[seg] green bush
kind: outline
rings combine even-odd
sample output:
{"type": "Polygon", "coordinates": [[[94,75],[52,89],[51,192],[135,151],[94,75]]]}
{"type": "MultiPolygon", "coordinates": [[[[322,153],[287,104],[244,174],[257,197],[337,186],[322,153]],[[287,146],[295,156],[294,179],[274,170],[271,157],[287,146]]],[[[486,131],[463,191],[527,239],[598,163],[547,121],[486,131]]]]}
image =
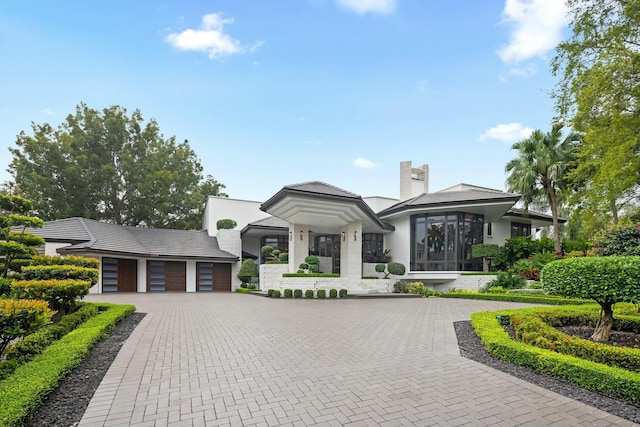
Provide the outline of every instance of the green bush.
{"type": "Polygon", "coordinates": [[[98,269],[100,265],[100,261],[96,258],[70,255],[60,256],[52,256],[40,255],[38,256],[34,256],[32,260],[32,265],[73,265],[88,268],[98,269]]]}
{"type": "Polygon", "coordinates": [[[404,281],[397,281],[394,285],[394,293],[407,293],[408,291],[408,282],[404,281]]]}
{"type": "Polygon", "coordinates": [[[339,290],[339,297],[342,298],[346,297],[348,293],[348,290],[343,288],[339,290]]]}
{"type": "Polygon", "coordinates": [[[530,236],[524,236],[522,237],[518,237],[506,239],[505,243],[500,253],[494,261],[494,265],[501,270],[506,270],[519,260],[528,258],[535,253],[540,252],[554,252],[554,244],[553,239],[546,237],[537,240],[530,236]]]}
{"type": "Polygon", "coordinates": [[[404,275],[406,271],[406,267],[402,264],[397,262],[391,262],[387,264],[377,264],[375,267],[376,272],[384,273],[383,279],[388,279],[391,274],[400,276],[404,275]]]}
{"type": "Polygon", "coordinates": [[[314,296],[314,291],[312,289],[308,289],[304,291],[305,298],[313,298],[314,296]]]}
{"type": "Polygon", "coordinates": [[[509,294],[514,294],[533,295],[544,295],[544,291],[543,289],[535,288],[525,288],[521,289],[513,289],[508,291],[509,294]]]}
{"type": "Polygon", "coordinates": [[[284,289],[284,298],[292,298],[293,296],[293,291],[294,290],[286,288],[288,289],[284,289]]]}
{"type": "Polygon", "coordinates": [[[273,298],[280,298],[281,296],[281,291],[279,290],[273,290],[272,295],[273,298]]]}
{"type": "Polygon", "coordinates": [[[280,262],[288,262],[288,253],[284,252],[278,255],[278,258],[280,262]]]}
{"type": "Polygon", "coordinates": [[[54,313],[48,306],[47,302],[33,299],[31,300],[22,299],[18,300],[10,299],[0,299],[0,355],[2,355],[10,343],[16,339],[30,334],[47,324],[54,313]]]}
{"type": "Polygon", "coordinates": [[[326,290],[322,289],[320,289],[316,291],[317,298],[321,299],[325,299],[326,297],[326,290]]]}
{"type": "Polygon", "coordinates": [[[385,273],[386,269],[386,264],[376,264],[375,267],[374,266],[376,272],[381,273],[385,273]]]}
{"type": "Polygon", "coordinates": [[[56,388],[60,380],[82,361],[93,345],[108,334],[117,322],[135,311],[135,307],[131,305],[123,305],[99,304],[99,308],[103,306],[106,310],[83,323],[77,328],[51,345],[29,362],[18,367],[13,374],[0,382],[0,425],[7,427],[15,427],[22,426],[40,406],[47,394],[56,388]]]}
{"type": "Polygon", "coordinates": [[[432,289],[424,289],[422,295],[426,297],[435,296],[441,296],[442,293],[432,289]]]}
{"type": "Polygon", "coordinates": [[[301,273],[297,272],[299,273],[284,273],[283,272],[282,277],[312,277],[333,278],[339,278],[341,274],[333,273],[301,273]]]}
{"type": "Polygon", "coordinates": [[[545,295],[540,296],[536,295],[508,294],[499,294],[481,293],[469,291],[459,291],[455,292],[449,292],[441,294],[442,297],[451,298],[482,300],[503,301],[537,304],[556,305],[566,305],[593,304],[593,301],[578,299],[572,299],[555,296],[545,295]]]}
{"type": "Polygon", "coordinates": [[[526,286],[526,282],[524,278],[519,275],[508,272],[502,272],[502,271],[497,273],[496,279],[495,279],[487,283],[481,290],[481,292],[487,292],[489,288],[496,287],[501,287],[504,289],[512,289],[523,288],[526,286]]]}
{"type": "Polygon", "coordinates": [[[273,297],[273,292],[274,294],[275,289],[268,289],[267,292],[267,297],[273,297]]]}
{"type": "Polygon", "coordinates": [[[303,294],[301,289],[295,289],[293,292],[293,297],[296,298],[301,298],[303,294]]]}
{"type": "Polygon", "coordinates": [[[246,294],[250,293],[250,290],[248,288],[244,288],[240,287],[242,288],[236,288],[236,292],[239,293],[246,294]]]}
{"type": "Polygon", "coordinates": [[[496,315],[511,315],[513,311],[502,311],[500,312],[486,312],[472,313],[471,318],[473,327],[487,350],[494,356],[522,366],[526,366],[551,376],[564,379],[577,384],[587,389],[599,392],[612,397],[640,403],[640,374],[581,359],[534,347],[521,342],[513,341],[496,320],[496,315]]]}
{"type": "Polygon", "coordinates": [[[362,276],[362,279],[372,280],[376,280],[380,278],[377,276],[362,276]]]}
{"type": "Polygon", "coordinates": [[[231,219],[219,219],[216,223],[217,230],[228,229],[233,229],[237,226],[237,222],[235,220],[231,219]]]}
{"type": "Polygon", "coordinates": [[[305,257],[304,262],[308,264],[319,264],[319,259],[317,256],[313,255],[308,255],[310,256],[305,257]]]}
{"type": "Polygon", "coordinates": [[[89,281],[91,286],[95,285],[98,281],[99,273],[98,269],[94,268],[81,267],[76,265],[33,265],[31,266],[26,266],[22,268],[21,277],[24,280],[59,280],[74,279],[77,281],[89,281]]]}
{"type": "Polygon", "coordinates": [[[247,259],[243,261],[243,262],[236,276],[241,280],[242,283],[249,283],[255,277],[259,277],[259,269],[256,263],[251,259],[247,259]]]}
{"type": "Polygon", "coordinates": [[[542,267],[547,264],[558,259],[558,258],[554,252],[546,251],[537,252],[532,255],[531,258],[537,267],[542,267]]]}
{"type": "Polygon", "coordinates": [[[243,281],[240,285],[241,289],[242,287],[243,289],[248,287],[248,284],[244,282],[243,281]]]}
{"type": "Polygon", "coordinates": [[[310,266],[306,263],[301,263],[299,266],[299,270],[307,270],[309,267],[310,266]]]}
{"type": "Polygon", "coordinates": [[[250,284],[247,284],[247,289],[252,290],[256,290],[257,288],[256,284],[252,283],[248,283],[250,284]]]}
{"type": "Polygon", "coordinates": [[[490,286],[487,290],[488,293],[497,294],[506,294],[508,291],[501,286],[490,286]]]}
{"type": "Polygon", "coordinates": [[[499,255],[500,249],[497,244],[476,244],[472,246],[472,258],[491,258],[495,257],[499,255]]]}
{"type": "Polygon", "coordinates": [[[329,298],[337,298],[338,294],[338,290],[333,288],[329,290],[329,298]]]}
{"type": "Polygon", "coordinates": [[[0,297],[4,297],[9,295],[11,293],[12,287],[12,279],[0,277],[0,297]]]}
{"type": "Polygon", "coordinates": [[[424,290],[424,283],[419,281],[415,281],[417,282],[411,282],[407,284],[407,293],[412,294],[423,294],[424,290]]]}
{"type": "Polygon", "coordinates": [[[77,299],[82,297],[88,294],[91,282],[80,280],[67,279],[69,280],[26,280],[14,281],[13,286],[13,292],[19,298],[34,299],[38,299],[46,301],[51,309],[66,314],[74,311],[77,304],[77,299]]]}
{"type": "Polygon", "coordinates": [[[640,224],[629,226],[620,226],[607,231],[594,242],[594,254],[601,256],[612,256],[616,255],[623,256],[640,256],[640,224]]]}

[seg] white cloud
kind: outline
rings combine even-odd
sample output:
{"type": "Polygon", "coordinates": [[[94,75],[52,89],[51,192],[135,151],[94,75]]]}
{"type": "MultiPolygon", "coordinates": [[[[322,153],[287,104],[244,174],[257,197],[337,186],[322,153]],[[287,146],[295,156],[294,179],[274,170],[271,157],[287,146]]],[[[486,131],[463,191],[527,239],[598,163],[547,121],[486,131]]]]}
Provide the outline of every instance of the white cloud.
{"type": "Polygon", "coordinates": [[[498,52],[503,62],[508,63],[514,63],[536,57],[546,58],[546,53],[554,48],[562,39],[562,30],[568,23],[567,13],[568,11],[565,1],[555,0],[506,0],[503,12],[503,21],[512,27],[509,44],[498,52]]]}
{"type": "Polygon", "coordinates": [[[335,0],[339,5],[344,8],[355,12],[361,15],[367,13],[387,14],[393,12],[395,9],[397,4],[397,0],[335,0]]]}
{"type": "Polygon", "coordinates": [[[524,127],[521,123],[511,122],[513,123],[500,124],[487,130],[478,137],[478,141],[495,140],[507,143],[512,143],[521,140],[530,136],[533,131],[533,128],[524,127]]]}
{"type": "Polygon", "coordinates": [[[53,115],[54,113],[54,112],[47,108],[44,108],[41,112],[48,115],[53,115]]]}
{"type": "Polygon", "coordinates": [[[379,165],[370,160],[366,159],[362,157],[358,157],[353,161],[353,165],[360,168],[369,169],[375,168],[379,166],[379,165]]]}
{"type": "Polygon", "coordinates": [[[203,16],[201,25],[199,29],[187,29],[178,33],[170,33],[165,37],[165,41],[180,50],[189,51],[199,51],[206,52],[210,59],[217,59],[224,56],[248,52],[253,52],[265,42],[259,41],[250,46],[244,46],[237,40],[224,33],[224,25],[233,23],[235,19],[222,19],[222,13],[207,14],[203,16]]]}

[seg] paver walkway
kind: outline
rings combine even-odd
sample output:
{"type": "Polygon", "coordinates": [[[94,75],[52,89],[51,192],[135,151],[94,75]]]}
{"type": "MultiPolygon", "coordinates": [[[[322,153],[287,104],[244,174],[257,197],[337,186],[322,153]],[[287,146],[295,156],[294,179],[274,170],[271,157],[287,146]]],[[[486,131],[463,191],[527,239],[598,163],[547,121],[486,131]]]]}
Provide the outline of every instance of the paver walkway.
{"type": "Polygon", "coordinates": [[[634,424],[460,356],[452,321],[468,320],[471,312],[519,305],[484,301],[441,299],[306,300],[276,300],[231,293],[197,294],[151,294],[89,295],[88,300],[135,304],[140,312],[148,313],[124,345],[91,401],[80,426],[363,426],[517,426],[630,426],[634,424]]]}

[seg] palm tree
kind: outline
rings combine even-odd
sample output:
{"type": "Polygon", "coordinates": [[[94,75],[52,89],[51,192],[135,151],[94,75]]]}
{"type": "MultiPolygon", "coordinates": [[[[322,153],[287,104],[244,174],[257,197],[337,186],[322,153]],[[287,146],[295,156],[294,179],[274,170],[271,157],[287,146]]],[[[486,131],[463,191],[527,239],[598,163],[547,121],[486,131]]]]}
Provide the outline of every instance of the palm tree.
{"type": "Polygon", "coordinates": [[[572,133],[562,139],[562,125],[554,124],[550,132],[544,133],[540,130],[536,130],[527,138],[513,144],[511,148],[518,151],[518,156],[507,163],[505,170],[508,174],[507,181],[508,190],[522,195],[526,210],[530,205],[539,206],[549,206],[552,215],[554,232],[554,247],[556,252],[561,252],[561,243],[558,216],[558,211],[562,203],[562,197],[568,188],[568,173],[571,167],[571,163],[574,158],[575,149],[581,138],[580,134],[572,133]]]}

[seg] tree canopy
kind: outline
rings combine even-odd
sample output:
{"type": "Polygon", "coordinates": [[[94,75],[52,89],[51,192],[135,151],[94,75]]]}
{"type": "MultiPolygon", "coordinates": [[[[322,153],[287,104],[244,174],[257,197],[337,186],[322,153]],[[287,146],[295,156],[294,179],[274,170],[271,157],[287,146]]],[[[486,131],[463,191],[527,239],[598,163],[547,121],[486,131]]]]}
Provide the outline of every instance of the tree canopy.
{"type": "Polygon", "coordinates": [[[578,134],[572,133],[563,138],[561,125],[555,124],[550,132],[545,133],[540,130],[536,130],[527,138],[513,144],[511,148],[517,151],[517,157],[507,163],[505,170],[508,174],[507,183],[508,189],[521,195],[526,208],[530,206],[549,206],[552,214],[554,230],[554,247],[556,252],[561,252],[561,241],[559,225],[559,210],[568,187],[567,175],[573,158],[576,144],[581,138],[578,134]]]}
{"type": "Polygon", "coordinates": [[[13,158],[9,170],[23,195],[34,201],[34,207],[42,219],[49,220],[78,216],[124,225],[189,229],[199,229],[206,198],[211,195],[226,196],[221,190],[225,187],[208,174],[205,178],[199,160],[187,141],[177,143],[174,136],[165,139],[154,119],[144,122],[141,112],[137,109],[129,116],[124,108],[115,105],[98,112],[81,102],[74,114],[68,115],[65,121],[56,128],[47,123],[41,124],[32,123],[32,136],[23,131],[17,137],[16,148],[10,148],[13,158]]]}
{"type": "Polygon", "coordinates": [[[640,73],[640,0],[568,0],[572,35],[557,47],[557,54],[552,63],[553,71],[560,79],[555,95],[561,119],[571,124],[574,129],[584,134],[584,139],[577,152],[576,168],[570,176],[576,183],[577,194],[572,201],[583,217],[596,224],[618,221],[618,212],[627,206],[637,204],[640,179],[640,73]],[[609,216],[603,221],[603,212],[609,216]]]}

